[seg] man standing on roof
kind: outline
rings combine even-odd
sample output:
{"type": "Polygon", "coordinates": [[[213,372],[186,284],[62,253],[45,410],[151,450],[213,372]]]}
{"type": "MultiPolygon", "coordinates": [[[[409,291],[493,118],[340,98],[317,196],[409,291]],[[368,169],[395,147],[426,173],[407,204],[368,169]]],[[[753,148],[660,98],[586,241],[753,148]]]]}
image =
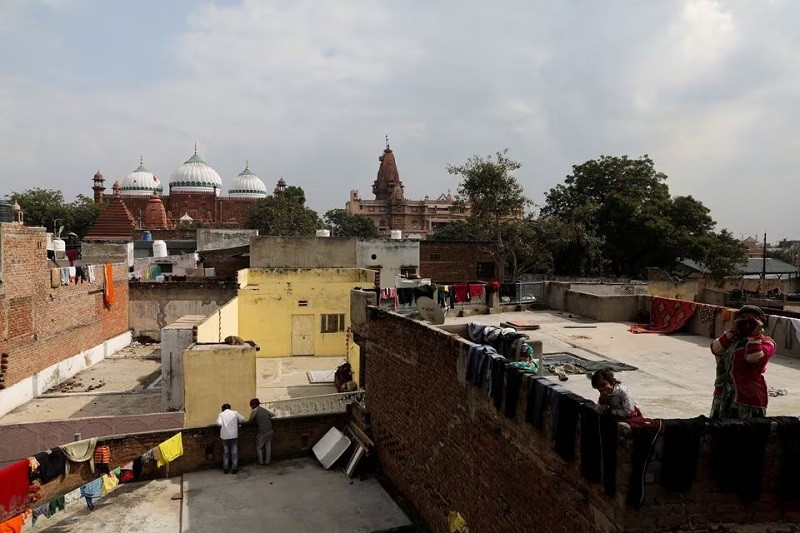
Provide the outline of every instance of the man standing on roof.
{"type": "Polygon", "coordinates": [[[250,401],[251,413],[248,422],[252,423],[255,422],[258,428],[258,433],[256,439],[256,449],[259,465],[266,465],[270,463],[271,457],[271,440],[273,432],[272,420],[275,416],[273,412],[261,406],[258,398],[254,398],[250,401]]]}
{"type": "Polygon", "coordinates": [[[716,358],[716,373],[714,397],[712,403],[711,418],[748,418],[765,417],[768,400],[768,389],[763,375],[768,362],[775,352],[775,343],[770,337],[763,335],[763,327],[766,320],[764,312],[757,306],[745,305],[735,313],[732,327],[711,343],[711,350],[716,358]]]}
{"type": "Polygon", "coordinates": [[[231,409],[231,405],[226,403],[222,405],[221,410],[216,423],[220,428],[220,435],[223,445],[223,470],[225,474],[228,474],[231,468],[233,474],[238,473],[238,424],[244,421],[244,417],[236,411],[231,409]]]}

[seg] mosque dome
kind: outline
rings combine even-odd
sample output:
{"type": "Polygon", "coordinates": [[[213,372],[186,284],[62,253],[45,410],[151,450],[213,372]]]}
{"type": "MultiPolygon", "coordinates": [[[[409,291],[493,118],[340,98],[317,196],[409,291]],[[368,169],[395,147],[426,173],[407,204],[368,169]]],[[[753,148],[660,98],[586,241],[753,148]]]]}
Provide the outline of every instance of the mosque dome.
{"type": "Polygon", "coordinates": [[[262,198],[267,196],[267,188],[261,179],[250,171],[248,163],[245,169],[235,178],[230,187],[229,192],[229,197],[242,198],[262,198]]]}
{"type": "Polygon", "coordinates": [[[148,197],[154,192],[161,194],[163,191],[163,185],[157,177],[143,166],[143,162],[141,159],[139,167],[125,177],[120,183],[120,192],[123,196],[130,197],[148,197]]]}
{"type": "Polygon", "coordinates": [[[222,188],[222,181],[218,173],[199,156],[195,150],[194,155],[177,169],[170,178],[170,192],[213,193],[219,195],[222,188]]]}

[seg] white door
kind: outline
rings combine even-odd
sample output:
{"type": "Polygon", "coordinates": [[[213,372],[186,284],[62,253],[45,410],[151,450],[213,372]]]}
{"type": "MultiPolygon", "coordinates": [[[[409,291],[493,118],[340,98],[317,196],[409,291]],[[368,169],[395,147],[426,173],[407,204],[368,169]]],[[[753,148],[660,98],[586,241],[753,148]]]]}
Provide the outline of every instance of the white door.
{"type": "Polygon", "coordinates": [[[315,315],[292,315],[292,351],[291,355],[295,356],[300,355],[314,355],[314,335],[315,315]]]}

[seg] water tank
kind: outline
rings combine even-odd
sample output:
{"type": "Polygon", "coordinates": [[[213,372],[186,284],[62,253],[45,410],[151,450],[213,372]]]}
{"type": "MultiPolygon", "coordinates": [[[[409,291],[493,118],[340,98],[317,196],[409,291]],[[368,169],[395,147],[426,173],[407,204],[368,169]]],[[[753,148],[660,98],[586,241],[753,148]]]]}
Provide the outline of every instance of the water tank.
{"type": "Polygon", "coordinates": [[[390,239],[395,240],[401,240],[402,238],[402,230],[391,230],[390,235],[390,239]]]}
{"type": "Polygon", "coordinates": [[[53,249],[57,257],[64,257],[65,253],[65,241],[61,239],[53,239],[53,249]]]}
{"type": "Polygon", "coordinates": [[[14,218],[12,208],[12,204],[9,202],[0,200],[0,222],[13,222],[14,218]]]}
{"type": "Polygon", "coordinates": [[[330,237],[330,230],[326,229],[320,229],[316,230],[316,237],[322,238],[326,238],[330,237]]]}
{"type": "Polygon", "coordinates": [[[153,240],[152,235],[150,231],[144,231],[141,236],[141,241],[148,241],[148,242],[153,240]]]}
{"type": "Polygon", "coordinates": [[[168,257],[168,252],[166,243],[162,240],[154,240],[153,243],[153,257],[157,258],[168,257]]]}

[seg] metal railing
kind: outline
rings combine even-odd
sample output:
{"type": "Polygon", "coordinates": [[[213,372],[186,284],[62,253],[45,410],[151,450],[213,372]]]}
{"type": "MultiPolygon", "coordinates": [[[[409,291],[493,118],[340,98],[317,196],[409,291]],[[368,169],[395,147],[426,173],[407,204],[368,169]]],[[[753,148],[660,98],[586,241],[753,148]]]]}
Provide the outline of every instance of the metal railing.
{"type": "Polygon", "coordinates": [[[331,394],[265,402],[265,406],[269,409],[274,412],[277,418],[285,418],[326,414],[334,414],[346,412],[346,407],[349,403],[362,401],[364,396],[364,390],[357,391],[331,394]]]}

